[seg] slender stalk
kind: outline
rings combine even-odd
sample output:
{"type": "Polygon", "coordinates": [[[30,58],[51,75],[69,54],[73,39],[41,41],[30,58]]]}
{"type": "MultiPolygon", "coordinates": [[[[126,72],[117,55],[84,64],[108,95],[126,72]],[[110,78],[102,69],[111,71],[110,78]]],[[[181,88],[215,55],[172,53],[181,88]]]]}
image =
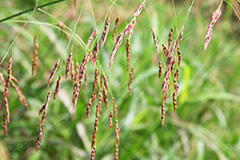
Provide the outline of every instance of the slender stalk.
{"type": "MultiPolygon", "coordinates": [[[[8,20],[19,16],[29,12],[33,11],[36,7],[32,7],[34,8],[31,8],[27,10],[17,13],[5,18],[1,19],[0,22],[1,23],[8,20]]],[[[58,3],[62,2],[63,1],[67,1],[65,0],[59,0],[52,2],[48,3],[38,6],[37,6],[37,8],[41,8],[52,5],[58,3]]]]}

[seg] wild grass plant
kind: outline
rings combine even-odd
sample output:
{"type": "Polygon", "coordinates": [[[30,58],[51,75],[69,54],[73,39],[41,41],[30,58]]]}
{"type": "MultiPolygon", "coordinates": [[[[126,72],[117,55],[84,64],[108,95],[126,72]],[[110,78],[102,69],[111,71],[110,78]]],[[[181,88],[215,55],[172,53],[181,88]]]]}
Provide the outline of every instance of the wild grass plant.
{"type": "Polygon", "coordinates": [[[0,87],[1,93],[0,104],[3,129],[0,133],[1,159],[133,159],[238,159],[239,150],[239,129],[238,125],[239,103],[239,56],[238,37],[239,30],[238,1],[218,1],[214,2],[190,1],[98,1],[84,0],[48,2],[44,0],[23,4],[18,1],[12,2],[1,2],[0,26],[1,32],[0,44],[2,49],[0,56],[1,72],[1,80],[0,87]],[[5,10],[8,6],[12,10],[5,10]]]}

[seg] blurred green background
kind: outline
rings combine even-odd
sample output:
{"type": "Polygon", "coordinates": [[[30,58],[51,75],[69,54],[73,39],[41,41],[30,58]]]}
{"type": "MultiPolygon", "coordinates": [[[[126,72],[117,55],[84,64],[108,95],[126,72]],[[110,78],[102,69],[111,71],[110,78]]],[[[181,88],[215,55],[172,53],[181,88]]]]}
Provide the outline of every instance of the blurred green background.
{"type": "MultiPolygon", "coordinates": [[[[188,10],[192,1],[179,0],[175,1],[176,16],[174,16],[174,8],[171,0],[154,0],[146,2],[146,7],[138,17],[131,43],[132,64],[135,70],[132,88],[133,92],[131,97],[128,93],[129,73],[126,72],[126,37],[116,55],[113,67],[109,70],[109,58],[115,42],[112,39],[115,19],[120,16],[120,23],[117,34],[131,21],[133,13],[141,1],[118,0],[110,12],[111,24],[109,34],[105,45],[99,54],[99,62],[108,76],[110,87],[117,102],[119,110],[119,122],[121,130],[119,152],[119,159],[139,160],[159,160],[188,159],[193,160],[240,159],[240,130],[239,126],[240,118],[240,50],[239,45],[240,31],[239,20],[229,5],[223,3],[223,14],[213,28],[212,39],[206,51],[203,50],[207,28],[211,20],[211,16],[220,4],[221,0],[196,1],[193,6],[186,21],[188,10]],[[175,30],[172,38],[176,39],[184,23],[183,38],[181,45],[182,61],[180,68],[178,103],[178,107],[175,113],[172,104],[172,97],[168,95],[165,125],[161,126],[162,78],[158,79],[158,62],[162,56],[163,52],[157,53],[152,37],[151,28],[153,27],[157,32],[159,43],[167,43],[168,34],[172,26],[175,30]]],[[[51,99],[45,124],[42,143],[39,152],[35,152],[35,146],[39,131],[39,125],[41,118],[37,113],[45,102],[48,90],[54,91],[55,84],[53,83],[50,88],[46,88],[47,80],[58,58],[62,60],[57,75],[64,74],[65,60],[71,51],[74,56],[74,61],[81,63],[82,58],[86,51],[77,38],[73,38],[67,50],[68,42],[57,26],[58,19],[73,30],[79,14],[81,12],[80,18],[75,30],[76,34],[86,43],[91,33],[97,26],[99,30],[98,39],[104,27],[105,18],[113,2],[109,0],[77,0],[77,9],[73,5],[73,0],[69,0],[41,9],[51,14],[49,15],[37,10],[31,17],[31,12],[6,21],[0,24],[0,61],[4,57],[9,47],[20,31],[20,34],[0,68],[5,77],[9,58],[13,57],[12,73],[19,81],[18,85],[23,92],[30,106],[29,110],[19,103],[17,94],[13,87],[9,91],[9,103],[12,122],[8,125],[9,135],[5,136],[2,127],[0,131],[0,160],[21,159],[90,159],[91,147],[91,140],[94,127],[94,109],[92,109],[90,119],[86,120],[86,107],[92,92],[92,84],[94,80],[94,69],[89,64],[88,71],[88,88],[86,92],[81,88],[76,111],[72,111],[72,99],[73,87],[70,79],[62,81],[59,95],[55,102],[51,99]],[[34,49],[33,38],[36,33],[39,46],[39,67],[35,76],[31,76],[32,57],[34,49]],[[22,27],[27,20],[28,23],[23,30],[22,27]]],[[[109,113],[112,106],[110,97],[109,102],[109,110],[104,108],[98,131],[96,159],[114,159],[115,145],[115,134],[114,129],[110,130],[108,122],[109,113]]],[[[34,0],[0,0],[0,19],[30,8],[36,4],[34,0]]],[[[239,7],[237,1],[228,0],[239,14],[239,7]]],[[[0,83],[0,99],[3,103],[2,91],[4,86],[0,83]]],[[[50,2],[46,0],[40,0],[39,5],[50,2]]],[[[4,105],[0,115],[2,125],[3,110],[5,110],[4,105]]],[[[56,75],[54,81],[58,80],[56,75]]],[[[70,37],[72,32],[68,32],[70,37]]]]}

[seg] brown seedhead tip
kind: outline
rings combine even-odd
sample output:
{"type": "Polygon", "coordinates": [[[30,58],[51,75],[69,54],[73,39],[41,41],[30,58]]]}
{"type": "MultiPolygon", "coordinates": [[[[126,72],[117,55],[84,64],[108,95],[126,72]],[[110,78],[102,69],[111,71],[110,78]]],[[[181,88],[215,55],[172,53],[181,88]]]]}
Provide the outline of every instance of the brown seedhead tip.
{"type": "MultiPolygon", "coordinates": [[[[32,66],[32,75],[34,75],[38,67],[38,43],[34,42],[35,46],[35,49],[33,57],[32,66]]],[[[35,39],[34,41],[36,41],[35,39]]]]}
{"type": "Polygon", "coordinates": [[[64,33],[66,40],[69,41],[69,38],[67,34],[67,30],[66,27],[62,21],[58,21],[57,27],[58,26],[59,26],[61,30],[62,33],[64,33]]]}
{"type": "Polygon", "coordinates": [[[120,17],[117,17],[116,21],[115,19],[115,24],[114,31],[112,36],[112,40],[114,40],[115,34],[117,33],[117,29],[120,21],[120,17]]]}

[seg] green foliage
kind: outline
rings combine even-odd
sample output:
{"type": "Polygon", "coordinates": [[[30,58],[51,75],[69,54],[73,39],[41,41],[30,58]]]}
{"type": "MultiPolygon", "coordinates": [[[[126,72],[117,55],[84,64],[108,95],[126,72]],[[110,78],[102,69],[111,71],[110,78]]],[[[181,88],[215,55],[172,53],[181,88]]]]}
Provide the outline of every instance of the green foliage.
{"type": "MultiPolygon", "coordinates": [[[[225,2],[226,12],[214,26],[212,38],[207,50],[203,51],[207,27],[211,20],[211,13],[216,10],[220,2],[202,1],[195,2],[187,20],[185,20],[191,1],[177,1],[175,5],[176,17],[174,15],[172,2],[163,0],[159,1],[146,1],[146,7],[138,17],[131,43],[132,64],[135,69],[132,87],[133,91],[132,96],[128,94],[129,73],[127,73],[125,40],[117,52],[113,66],[109,71],[109,58],[115,42],[112,37],[115,19],[119,15],[121,19],[117,34],[130,22],[132,14],[140,1],[118,1],[112,6],[110,31],[103,49],[99,62],[109,78],[109,85],[117,102],[119,113],[119,122],[121,130],[119,152],[119,159],[196,159],[200,160],[209,159],[238,159],[240,152],[239,122],[240,86],[240,75],[239,22],[232,9],[225,2]],[[172,26],[176,31],[173,36],[175,40],[184,24],[183,39],[181,44],[182,58],[179,80],[178,107],[175,113],[172,104],[172,98],[168,98],[166,104],[167,108],[165,126],[161,127],[162,79],[158,79],[158,61],[162,59],[163,51],[158,55],[152,39],[151,27],[156,28],[159,43],[167,43],[168,34],[172,26]]],[[[103,30],[106,15],[113,3],[112,1],[84,1],[78,0],[76,10],[73,6],[73,1],[66,1],[43,8],[49,15],[36,10],[32,16],[30,12],[4,22],[0,24],[0,61],[4,57],[10,45],[20,31],[21,33],[10,50],[6,58],[0,66],[0,71],[6,76],[9,57],[13,57],[12,73],[19,81],[18,85],[26,97],[30,107],[29,111],[19,102],[16,91],[10,87],[9,103],[11,115],[11,122],[8,126],[9,135],[5,136],[1,128],[0,133],[0,159],[60,159],[89,159],[91,151],[91,140],[94,127],[95,115],[93,109],[88,120],[86,118],[86,107],[92,92],[92,84],[94,80],[94,68],[88,67],[89,78],[88,83],[89,88],[86,92],[81,88],[76,111],[72,111],[72,98],[73,88],[70,81],[61,83],[61,90],[57,99],[50,102],[40,150],[36,154],[35,146],[39,131],[39,123],[41,119],[38,112],[44,103],[48,91],[46,87],[48,78],[56,62],[60,58],[65,61],[71,51],[75,55],[74,60],[80,64],[86,51],[82,45],[79,38],[86,43],[92,31],[98,26],[103,30]],[[39,67],[35,76],[31,76],[32,57],[34,49],[33,39],[36,32],[39,46],[39,67]],[[67,50],[68,43],[57,24],[59,19],[73,31],[79,14],[82,13],[73,35],[68,29],[68,36],[73,38],[67,50]],[[25,22],[27,26],[22,29],[25,22]]],[[[96,159],[114,159],[115,141],[115,131],[109,129],[109,117],[110,107],[101,116],[98,133],[96,159]]],[[[23,2],[17,1],[0,1],[0,19],[34,6],[33,1],[23,2]]],[[[61,62],[58,74],[64,75],[65,63],[61,62]]],[[[235,9],[239,8],[237,1],[229,1],[235,9]]],[[[0,82],[0,100],[2,100],[3,86],[0,82]]],[[[57,75],[50,87],[53,93],[57,75]]],[[[0,111],[1,125],[3,114],[0,111]]],[[[39,1],[43,4],[49,1],[39,1]]],[[[112,107],[111,100],[108,105],[112,107]]]]}

